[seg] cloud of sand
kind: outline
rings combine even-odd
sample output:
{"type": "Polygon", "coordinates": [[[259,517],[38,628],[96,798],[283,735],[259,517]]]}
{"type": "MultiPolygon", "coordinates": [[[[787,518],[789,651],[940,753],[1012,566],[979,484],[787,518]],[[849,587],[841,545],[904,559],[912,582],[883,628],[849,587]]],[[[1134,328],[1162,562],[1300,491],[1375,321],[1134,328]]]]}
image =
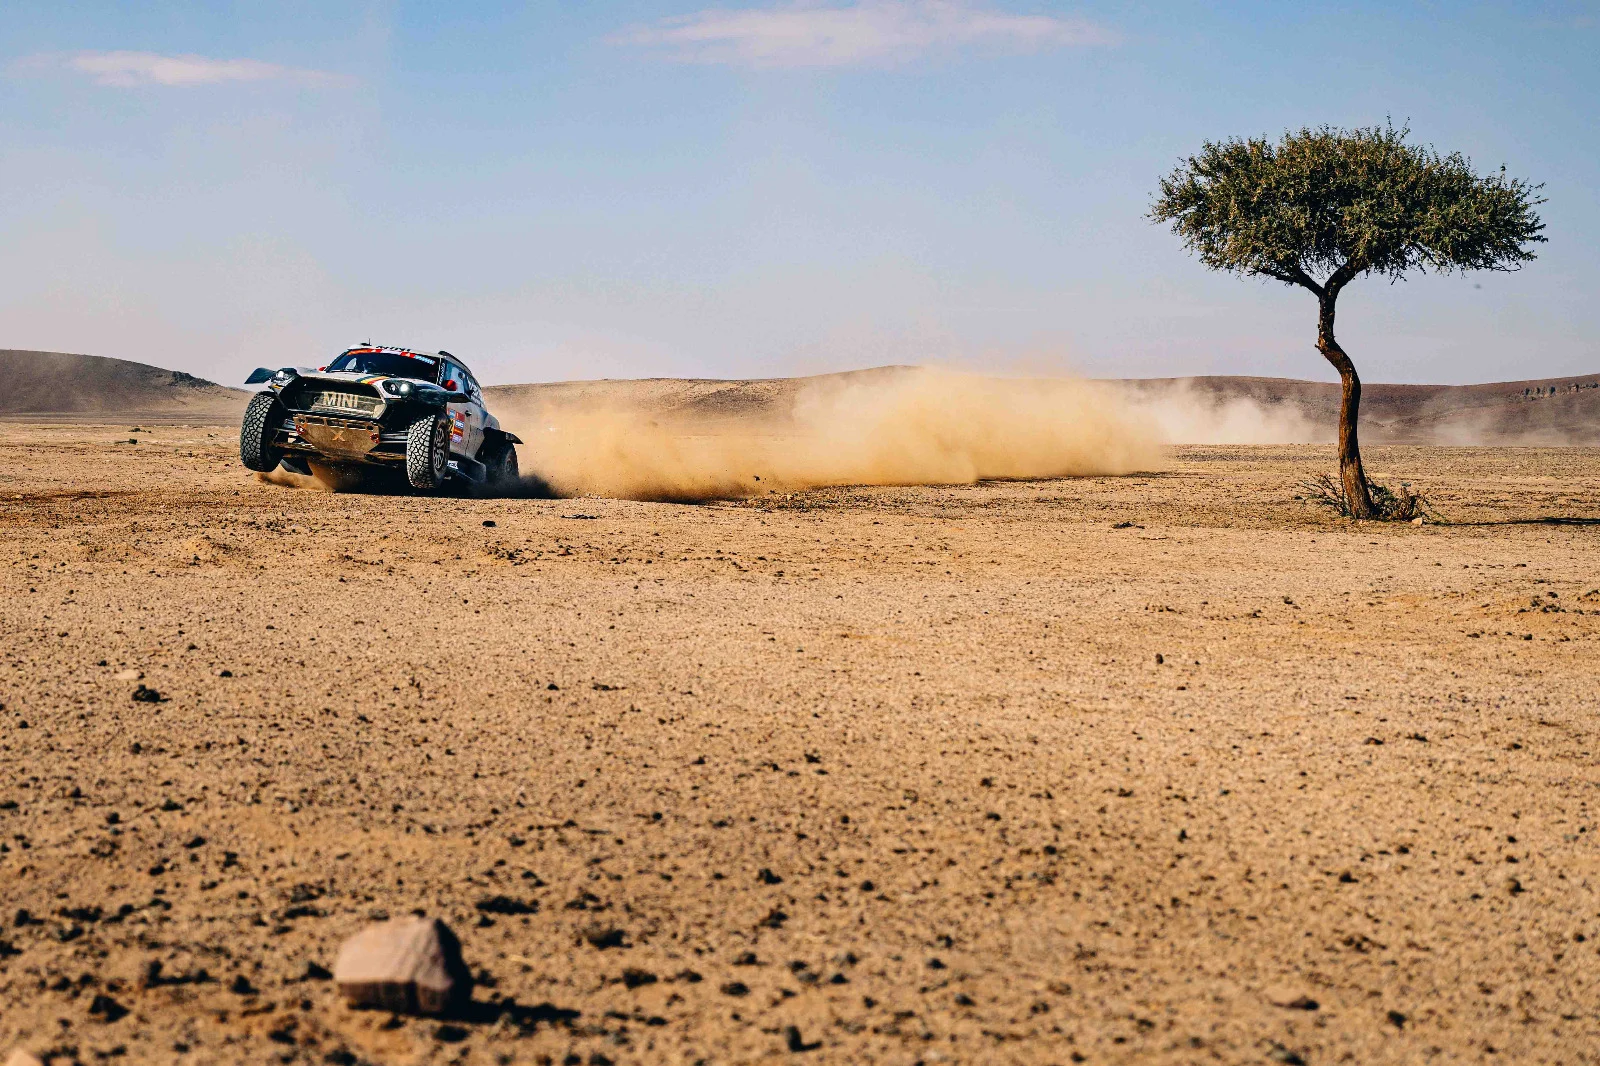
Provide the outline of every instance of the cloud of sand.
{"type": "Polygon", "coordinates": [[[310,461],[311,476],[301,475],[280,466],[276,470],[255,475],[258,480],[264,483],[312,491],[342,492],[365,486],[362,471],[354,469],[342,469],[310,461]]]}
{"type": "Polygon", "coordinates": [[[687,409],[663,411],[616,400],[558,403],[550,401],[497,410],[504,426],[522,438],[522,470],[541,479],[559,496],[589,495],[652,500],[732,498],[834,485],[967,484],[978,480],[1120,474],[1162,466],[1161,438],[1153,418],[1128,406],[1116,389],[1095,383],[1065,380],[1006,380],[918,368],[868,379],[824,378],[803,384],[791,397],[732,416],[709,416],[687,409]]]}
{"type": "Polygon", "coordinates": [[[1195,387],[1188,381],[1127,384],[1125,395],[1129,408],[1156,423],[1162,439],[1174,444],[1271,444],[1328,443],[1336,438],[1336,426],[1316,423],[1296,408],[1288,406],[1270,406],[1247,397],[1217,397],[1195,387]]]}

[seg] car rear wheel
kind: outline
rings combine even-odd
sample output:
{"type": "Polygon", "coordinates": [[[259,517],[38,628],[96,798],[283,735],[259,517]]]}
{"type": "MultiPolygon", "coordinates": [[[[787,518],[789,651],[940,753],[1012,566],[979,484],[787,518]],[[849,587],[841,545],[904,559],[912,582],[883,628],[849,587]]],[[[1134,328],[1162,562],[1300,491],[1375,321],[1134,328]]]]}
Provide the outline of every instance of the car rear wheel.
{"type": "Polygon", "coordinates": [[[450,420],[439,415],[426,415],[413,422],[408,429],[406,452],[406,470],[409,483],[415,488],[422,490],[436,490],[444,484],[447,476],[448,451],[450,436],[450,420]]]}
{"type": "Polygon", "coordinates": [[[265,473],[276,469],[283,457],[283,451],[273,445],[273,436],[287,413],[275,393],[262,392],[252,398],[243,417],[240,436],[240,453],[243,464],[250,470],[265,473]]]}
{"type": "Polygon", "coordinates": [[[482,461],[486,469],[486,482],[489,488],[504,488],[516,483],[519,477],[518,461],[514,445],[509,440],[499,437],[490,441],[484,448],[482,461]]]}

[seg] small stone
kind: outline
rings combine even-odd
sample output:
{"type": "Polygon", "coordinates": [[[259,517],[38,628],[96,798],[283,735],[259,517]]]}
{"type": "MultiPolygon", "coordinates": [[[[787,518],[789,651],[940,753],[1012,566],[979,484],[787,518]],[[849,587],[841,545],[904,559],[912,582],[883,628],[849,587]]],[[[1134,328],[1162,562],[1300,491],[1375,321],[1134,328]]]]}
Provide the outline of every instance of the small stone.
{"type": "Polygon", "coordinates": [[[484,520],[482,524],[485,528],[495,528],[497,525],[496,521],[492,520],[484,520]]]}
{"type": "Polygon", "coordinates": [[[1320,1008],[1320,1003],[1303,994],[1300,989],[1286,985],[1275,985],[1264,989],[1264,997],[1270,1004],[1285,1009],[1315,1011],[1320,1008]]]}
{"type": "Polygon", "coordinates": [[[369,926],[343,943],[333,969],[334,978],[350,1006],[408,1013],[442,1014],[470,994],[471,976],[462,959],[459,941],[444,923],[436,919],[407,916],[369,926]]]}
{"type": "Polygon", "coordinates": [[[621,979],[626,988],[633,989],[656,983],[659,979],[655,973],[637,968],[627,968],[622,973],[621,979]]]}
{"type": "Polygon", "coordinates": [[[584,932],[583,939],[596,948],[601,950],[626,947],[625,934],[623,930],[608,926],[593,926],[584,932]]]}
{"type": "Polygon", "coordinates": [[[299,981],[320,981],[332,979],[332,973],[316,962],[308,961],[302,975],[295,979],[299,981]]]}
{"type": "Polygon", "coordinates": [[[106,995],[96,995],[91,1002],[89,1013],[94,1016],[98,1016],[108,1023],[114,1023],[129,1013],[128,1009],[106,995]]]}
{"type": "Polygon", "coordinates": [[[136,702],[157,703],[162,702],[163,698],[158,690],[139,684],[134,691],[131,698],[136,702]]]}
{"type": "Polygon", "coordinates": [[[24,1048],[16,1048],[6,1060],[5,1066],[44,1066],[42,1060],[24,1048]]]}
{"type": "Polygon", "coordinates": [[[114,679],[120,681],[134,681],[141,680],[144,676],[140,670],[134,669],[126,669],[115,673],[114,679]]]}

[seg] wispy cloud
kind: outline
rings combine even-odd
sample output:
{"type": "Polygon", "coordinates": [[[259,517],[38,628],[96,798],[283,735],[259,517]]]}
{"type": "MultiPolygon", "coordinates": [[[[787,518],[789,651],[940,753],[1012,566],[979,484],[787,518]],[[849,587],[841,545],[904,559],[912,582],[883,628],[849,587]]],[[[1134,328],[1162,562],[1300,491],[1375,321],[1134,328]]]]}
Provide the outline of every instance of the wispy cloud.
{"type": "Polygon", "coordinates": [[[772,7],[737,9],[710,9],[627,30],[610,37],[612,43],[662,49],[670,58],[684,62],[768,68],[830,67],[894,64],[933,52],[979,47],[1011,52],[1034,52],[1052,48],[1114,44],[1116,35],[1087,21],[1044,15],[1013,14],[960,0],[862,0],[846,5],[804,2],[772,7]]]}
{"type": "Polygon", "coordinates": [[[184,88],[242,82],[284,81],[305,84],[331,84],[346,80],[341,76],[320,71],[293,68],[253,59],[220,59],[190,54],[173,55],[136,51],[100,51],[36,56],[20,61],[16,66],[28,70],[63,69],[87,76],[97,85],[124,88],[159,86],[184,88]]]}

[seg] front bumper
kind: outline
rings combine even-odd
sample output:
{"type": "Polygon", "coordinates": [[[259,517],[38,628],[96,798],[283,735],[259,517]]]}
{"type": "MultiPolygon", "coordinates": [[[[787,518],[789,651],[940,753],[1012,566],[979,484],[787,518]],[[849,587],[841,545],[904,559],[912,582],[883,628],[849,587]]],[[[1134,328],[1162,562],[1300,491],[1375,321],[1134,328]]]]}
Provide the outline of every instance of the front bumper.
{"type": "Polygon", "coordinates": [[[374,420],[342,418],[333,416],[295,412],[286,419],[280,428],[282,437],[278,445],[288,451],[321,456],[335,462],[352,463],[405,463],[406,431],[386,432],[379,422],[374,420]]]}

